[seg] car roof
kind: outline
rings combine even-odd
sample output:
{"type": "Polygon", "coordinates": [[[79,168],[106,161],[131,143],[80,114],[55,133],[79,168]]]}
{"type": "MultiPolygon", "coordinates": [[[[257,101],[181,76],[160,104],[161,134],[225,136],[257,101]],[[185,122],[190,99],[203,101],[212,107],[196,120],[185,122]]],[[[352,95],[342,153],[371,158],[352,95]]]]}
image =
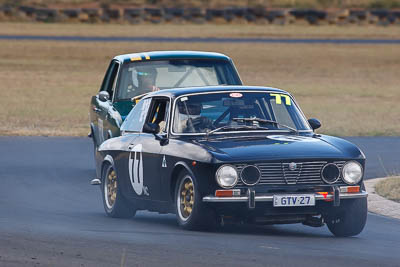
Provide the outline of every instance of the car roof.
{"type": "Polygon", "coordinates": [[[210,92],[210,93],[215,92],[239,91],[264,91],[280,93],[285,94],[291,94],[286,91],[276,88],[271,87],[251,86],[238,86],[224,85],[222,86],[217,86],[195,87],[180,88],[172,89],[165,89],[155,92],[151,93],[145,97],[164,96],[175,98],[183,95],[210,92]]]}
{"type": "Polygon", "coordinates": [[[213,52],[191,51],[151,51],[149,52],[145,52],[126,54],[116,56],[114,59],[119,61],[125,63],[136,61],[158,60],[173,59],[205,59],[226,60],[230,60],[230,58],[224,54],[213,52]]]}

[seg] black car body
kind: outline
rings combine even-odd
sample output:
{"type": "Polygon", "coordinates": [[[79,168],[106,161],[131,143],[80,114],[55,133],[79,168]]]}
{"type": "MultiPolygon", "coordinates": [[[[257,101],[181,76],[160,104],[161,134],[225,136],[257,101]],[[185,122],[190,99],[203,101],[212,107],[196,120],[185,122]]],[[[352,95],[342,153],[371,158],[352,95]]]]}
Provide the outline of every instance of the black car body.
{"type": "Polygon", "coordinates": [[[163,90],[148,95],[141,100],[130,113],[121,128],[122,136],[105,141],[100,147],[96,157],[97,169],[97,179],[93,180],[93,184],[101,184],[105,210],[111,217],[130,217],[137,210],[148,210],[163,213],[176,213],[179,224],[189,230],[227,220],[242,221],[249,223],[302,223],[313,226],[322,226],[326,222],[329,228],[335,235],[342,236],[356,235],[363,229],[367,213],[366,192],[362,182],[365,157],[361,150],[346,140],[329,136],[315,134],[313,130],[321,125],[315,118],[307,121],[291,95],[285,91],[266,87],[225,86],[163,90]]]}
{"type": "Polygon", "coordinates": [[[90,119],[90,127],[91,131],[89,135],[92,138],[96,149],[104,140],[120,135],[120,126],[136,102],[131,99],[152,91],[173,88],[180,88],[198,86],[218,85],[222,84],[231,85],[241,85],[242,83],[232,60],[227,56],[219,53],[192,51],[155,51],[139,53],[120,55],[112,59],[104,77],[99,93],[91,98],[90,109],[89,113],[90,119]],[[152,88],[140,88],[139,75],[150,75],[155,75],[152,88]],[[153,72],[147,72],[150,67],[153,72]]]}

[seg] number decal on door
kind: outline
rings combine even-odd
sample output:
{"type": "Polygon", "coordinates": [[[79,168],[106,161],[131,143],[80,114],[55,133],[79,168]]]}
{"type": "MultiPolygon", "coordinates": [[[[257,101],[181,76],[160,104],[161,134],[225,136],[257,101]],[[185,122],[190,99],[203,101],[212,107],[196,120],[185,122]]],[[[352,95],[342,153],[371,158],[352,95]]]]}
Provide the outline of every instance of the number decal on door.
{"type": "Polygon", "coordinates": [[[137,195],[142,195],[143,191],[143,166],[142,149],[142,145],[138,144],[130,151],[132,151],[129,156],[129,174],[131,183],[133,188],[137,195]],[[132,154],[134,154],[134,158],[132,158],[132,154]]]}

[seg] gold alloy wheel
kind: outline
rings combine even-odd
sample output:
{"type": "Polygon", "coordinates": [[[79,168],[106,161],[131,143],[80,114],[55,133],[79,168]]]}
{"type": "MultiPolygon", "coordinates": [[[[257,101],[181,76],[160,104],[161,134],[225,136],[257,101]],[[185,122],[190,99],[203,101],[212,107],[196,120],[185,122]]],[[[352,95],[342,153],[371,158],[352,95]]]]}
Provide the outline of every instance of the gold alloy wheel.
{"type": "Polygon", "coordinates": [[[180,193],[180,212],[183,218],[186,219],[191,215],[193,209],[194,203],[194,186],[192,181],[190,178],[186,177],[183,183],[181,183],[180,190],[179,195],[180,193]]]}
{"type": "Polygon", "coordinates": [[[116,174],[114,170],[112,170],[108,173],[107,180],[107,187],[106,185],[107,193],[106,195],[107,199],[107,203],[110,209],[111,208],[112,208],[115,202],[117,193],[117,178],[116,174]]]}

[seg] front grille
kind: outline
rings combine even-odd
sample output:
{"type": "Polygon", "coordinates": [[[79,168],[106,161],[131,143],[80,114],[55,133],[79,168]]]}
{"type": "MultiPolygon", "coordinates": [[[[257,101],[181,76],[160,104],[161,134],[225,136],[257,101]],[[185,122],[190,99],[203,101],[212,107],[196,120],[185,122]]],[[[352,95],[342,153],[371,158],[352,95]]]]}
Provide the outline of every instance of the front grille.
{"type": "MultiPolygon", "coordinates": [[[[291,185],[295,184],[310,185],[318,185],[325,184],[321,177],[321,171],[324,165],[328,163],[327,161],[311,161],[313,162],[288,162],[266,163],[259,163],[251,164],[258,167],[261,172],[261,177],[258,185],[291,185]],[[291,165],[295,165],[292,163],[295,163],[296,167],[295,169],[291,165]]],[[[337,165],[341,171],[345,161],[336,161],[332,163],[337,165]]],[[[240,175],[241,170],[248,164],[237,164],[235,165],[240,175]]],[[[237,185],[242,186],[245,184],[240,179],[237,185]]],[[[341,177],[336,183],[342,183],[341,177]]]]}

